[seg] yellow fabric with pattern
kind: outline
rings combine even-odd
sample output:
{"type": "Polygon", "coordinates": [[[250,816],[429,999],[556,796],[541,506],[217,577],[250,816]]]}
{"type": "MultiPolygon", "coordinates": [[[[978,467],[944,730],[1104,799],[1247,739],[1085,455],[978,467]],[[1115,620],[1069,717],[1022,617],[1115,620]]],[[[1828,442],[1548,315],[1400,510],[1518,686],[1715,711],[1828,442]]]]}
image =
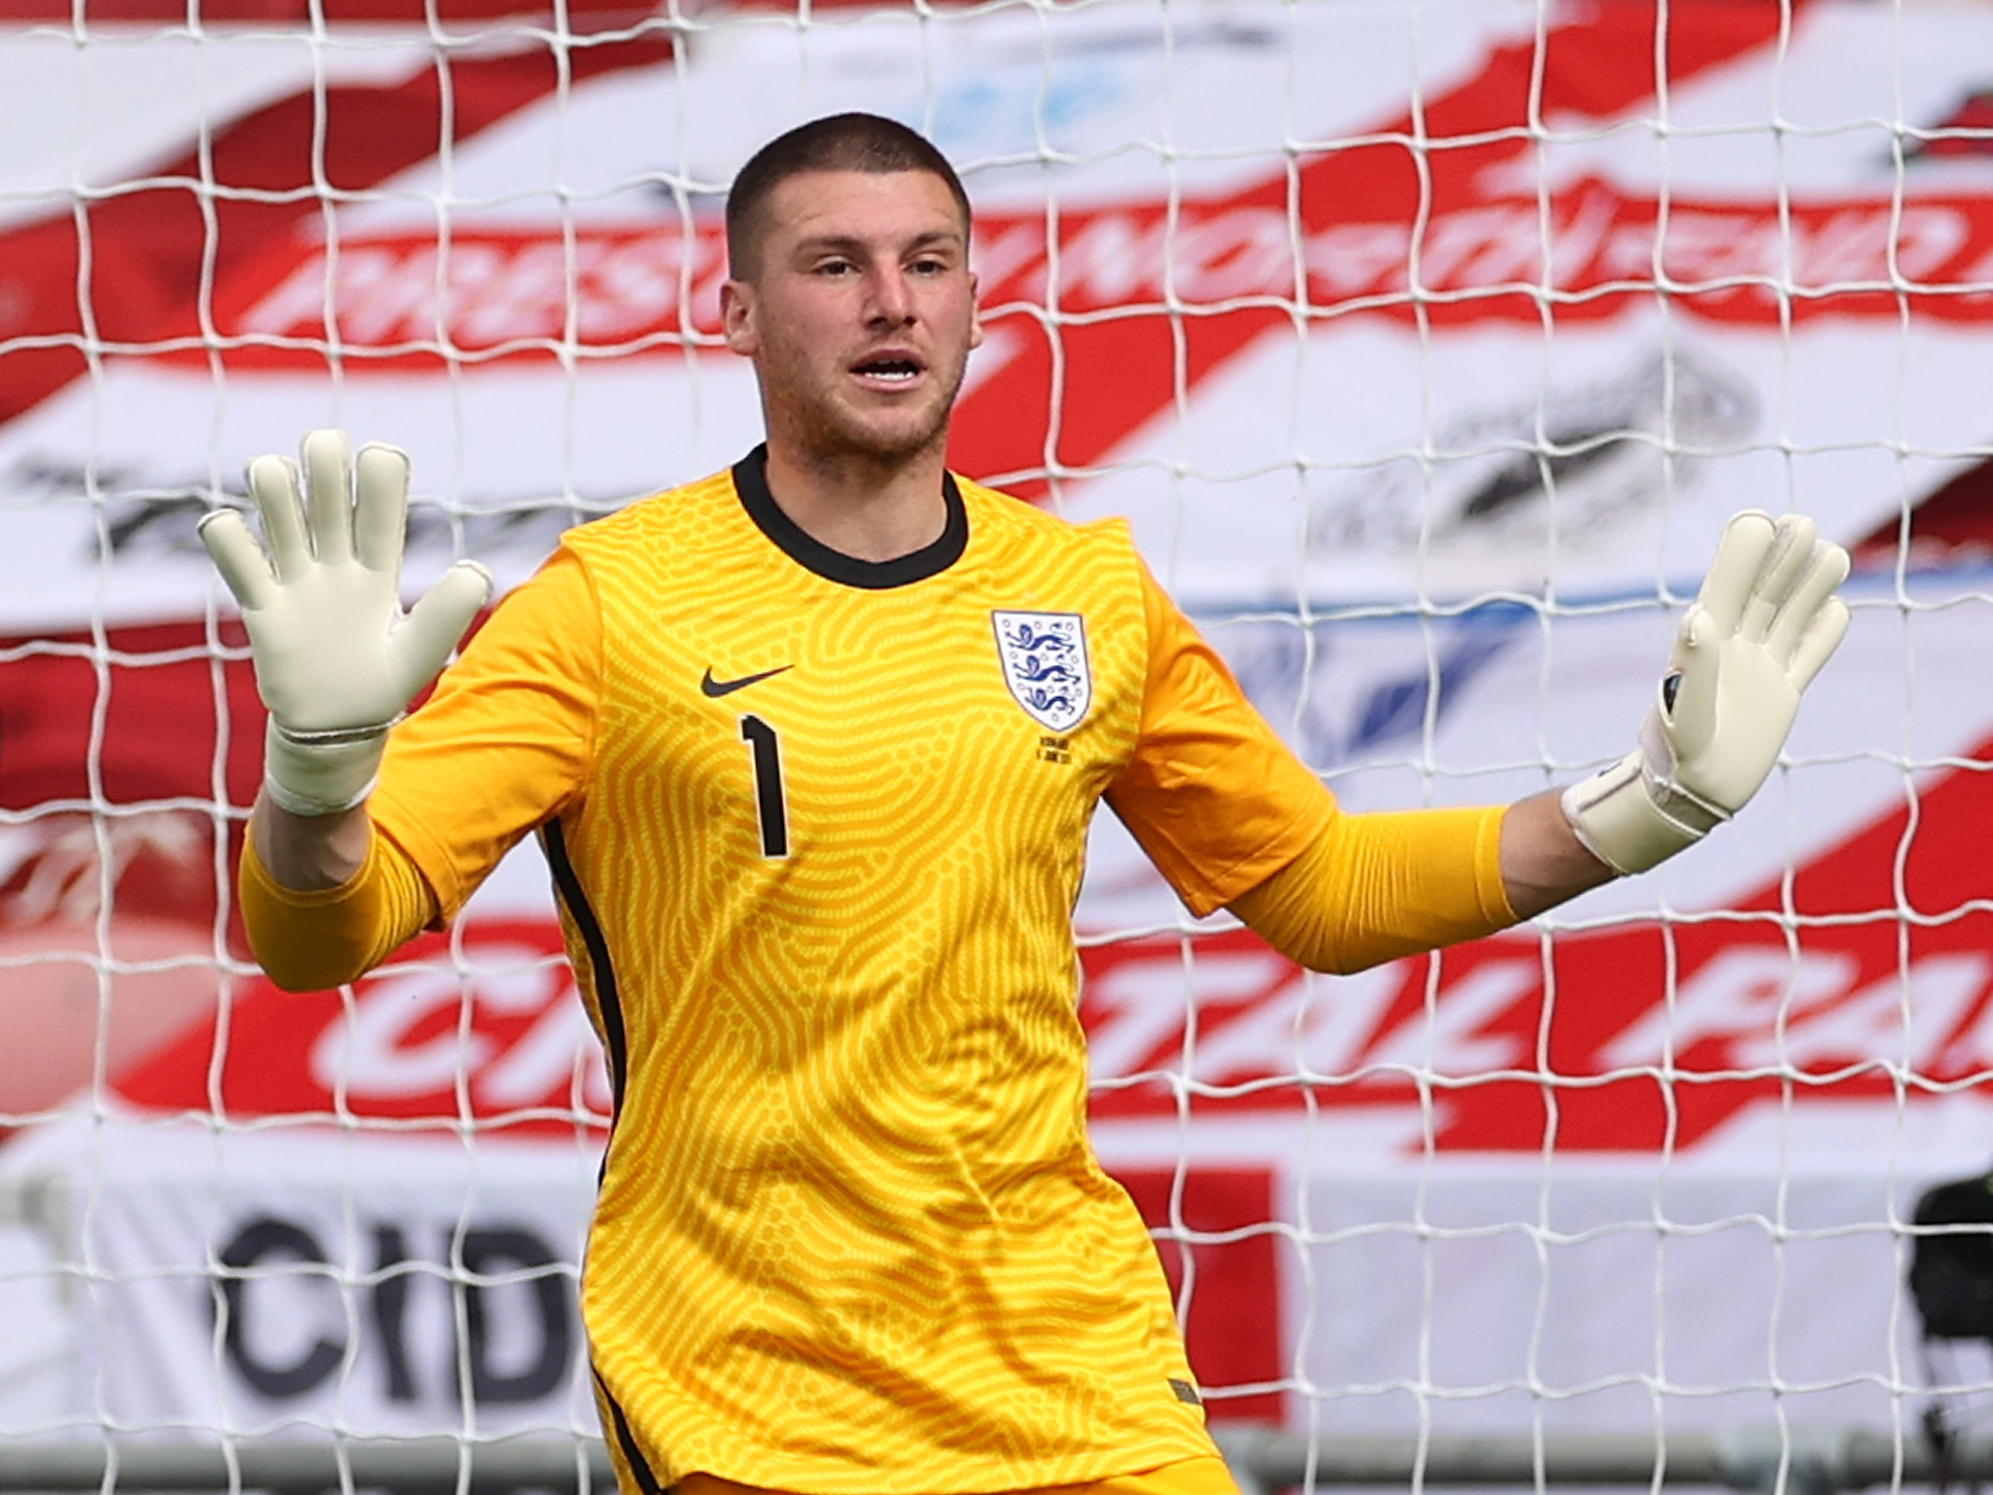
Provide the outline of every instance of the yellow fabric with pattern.
{"type": "Polygon", "coordinates": [[[258,854],[253,831],[246,835],[240,870],[239,893],[246,930],[269,978],[282,989],[294,992],[327,990],[355,979],[389,957],[437,916],[436,898],[416,867],[397,847],[377,834],[370,839],[366,858],[355,875],[337,887],[309,892],[288,889],[273,880],[258,854]]]}
{"type": "Polygon", "coordinates": [[[996,492],[951,479],[949,531],[924,552],[876,567],[832,555],[786,523],[751,461],[571,532],[541,574],[506,600],[425,706],[394,732],[370,812],[454,914],[510,844],[543,825],[573,963],[610,1060],[617,1108],[587,1260],[582,1301],[611,1446],[629,1490],[664,1488],[691,1471],[808,1495],[931,1495],[1079,1483],[1212,1454],[1153,1243],[1124,1191],[1098,1167],[1085,1136],[1086,1069],[1071,924],[1090,816],[1105,795],[1194,909],[1214,909],[1300,854],[1336,812],[1332,798],[1249,707],[1228,672],[1151,582],[1119,521],[1076,528],[996,492]]]}
{"type": "MultiPolygon", "coordinates": [[[[1222,1459],[1213,1456],[1176,1462],[1157,1469],[1095,1481],[1009,1493],[1013,1495],[1240,1495],[1239,1488],[1222,1459]]],[[[680,1482],[676,1495],[788,1495],[706,1475],[693,1475],[680,1482]]]]}
{"type": "Polygon", "coordinates": [[[1284,955],[1310,969],[1347,974],[1400,957],[1483,936],[1516,923],[1499,866],[1503,807],[1478,807],[1376,812],[1335,816],[1315,843],[1263,882],[1232,901],[1229,909],[1284,955]]]}

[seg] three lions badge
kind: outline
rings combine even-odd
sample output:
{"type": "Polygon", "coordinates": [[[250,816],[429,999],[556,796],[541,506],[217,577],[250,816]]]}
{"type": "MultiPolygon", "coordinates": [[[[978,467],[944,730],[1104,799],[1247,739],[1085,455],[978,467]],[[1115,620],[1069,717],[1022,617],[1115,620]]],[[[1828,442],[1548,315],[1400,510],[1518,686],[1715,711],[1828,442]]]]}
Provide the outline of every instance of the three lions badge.
{"type": "Polygon", "coordinates": [[[992,619],[1006,684],[1016,701],[1032,718],[1053,733],[1064,734],[1082,722],[1091,704],[1091,676],[1083,618],[1079,614],[994,610],[992,619]]]}

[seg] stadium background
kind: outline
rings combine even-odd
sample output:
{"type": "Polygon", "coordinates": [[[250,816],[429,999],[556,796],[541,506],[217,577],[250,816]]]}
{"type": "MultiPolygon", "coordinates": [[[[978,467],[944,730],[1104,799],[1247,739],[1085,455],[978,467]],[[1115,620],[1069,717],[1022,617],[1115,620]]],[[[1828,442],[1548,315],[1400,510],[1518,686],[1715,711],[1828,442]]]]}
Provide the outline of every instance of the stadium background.
{"type": "Polygon", "coordinates": [[[516,584],[566,525],[735,459],[758,434],[752,379],[713,339],[723,186],[754,145],[803,116],[859,106],[922,126],[966,170],[989,330],[958,415],[954,463],[1080,520],[1118,513],[1275,723],[1353,808],[1501,800],[1589,771],[1629,747],[1680,607],[1733,509],[1801,507],[1858,554],[1854,626],[1760,801],[1708,845],[1512,935],[1348,979],[1308,978],[1222,919],[1194,925],[1112,823],[1100,826],[1079,911],[1100,1151],[1155,1225],[1216,1419],[1273,1420],[1299,1432],[1616,1431],[1821,1422],[1913,1434],[1924,1383],[1901,1279],[1916,1191],[1993,1153],[1993,958],[1982,850],[1993,827],[1985,506],[1993,311],[1993,11],[1950,5],[1344,0],[533,11],[469,5],[182,8],[128,1],[43,14],[11,4],[0,50],[0,1337],[0,1438],[590,1430],[571,1295],[606,1097],[531,848],[511,858],[458,926],[351,992],[285,998],[246,965],[226,877],[257,777],[260,716],[239,635],[192,535],[204,507],[240,500],[240,462],[328,422],[407,447],[417,471],[411,582],[469,552],[516,584]]]}

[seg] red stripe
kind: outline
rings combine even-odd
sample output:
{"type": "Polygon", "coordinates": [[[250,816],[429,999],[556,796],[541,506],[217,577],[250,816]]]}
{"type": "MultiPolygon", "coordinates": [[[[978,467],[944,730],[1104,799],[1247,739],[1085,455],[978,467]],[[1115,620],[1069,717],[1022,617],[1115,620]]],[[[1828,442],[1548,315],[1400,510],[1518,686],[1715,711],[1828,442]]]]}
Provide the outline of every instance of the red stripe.
{"type": "MultiPolygon", "coordinates": [[[[1172,223],[1160,205],[1121,207],[1063,218],[1055,298],[1040,216],[978,219],[986,313],[1000,345],[985,357],[1000,367],[1018,337],[1043,338],[1041,308],[1056,304],[1068,318],[1117,319],[1117,336],[1153,339],[1143,361],[1168,365],[1178,354],[1165,304],[1181,304],[1182,358],[1193,375],[1207,366],[1208,329],[1241,314],[1218,309],[1247,297],[1276,304],[1259,315],[1278,319],[1304,304],[1296,289],[1298,253],[1309,321],[1370,315],[1445,326],[1506,320],[1539,325],[1548,310],[1564,325],[1611,320],[1653,300],[1657,267],[1683,313],[1703,319],[1773,329],[1823,318],[1902,318],[1905,300],[1923,322],[1993,323],[1993,202],[1971,197],[1853,198],[1778,204],[1671,199],[1664,227],[1661,206],[1594,179],[1570,183],[1546,209],[1532,197],[1489,199],[1427,221],[1417,242],[1418,290],[1412,286],[1413,226],[1402,222],[1298,224],[1275,207],[1183,201],[1172,223]]],[[[519,231],[457,226],[445,246],[433,232],[343,237],[336,263],[318,251],[299,259],[290,236],[215,288],[214,324],[231,368],[319,368],[335,331],[350,371],[439,368],[449,349],[481,360],[547,358],[569,335],[595,355],[681,354],[687,324],[712,337],[726,256],[719,222],[706,218],[685,233],[653,223],[519,231]]],[[[189,319],[184,349],[152,355],[204,366],[212,349],[189,319]]],[[[1096,415],[1141,382],[1090,392],[1096,415]]]]}
{"type": "MultiPolygon", "coordinates": [[[[1095,464],[1259,338],[1293,324],[1278,306],[1189,316],[1162,311],[1160,292],[1103,297],[1077,278],[1059,310],[1067,314],[1129,303],[1157,307],[1104,321],[1045,324],[1035,315],[999,318],[994,329],[1023,340],[1024,350],[964,399],[950,456],[962,469],[989,476],[1095,464]]],[[[1295,213],[1308,235],[1349,225],[1412,225],[1426,204],[1420,264],[1437,274],[1471,213],[1486,207],[1482,172],[1524,150],[1537,69],[1534,41],[1495,51],[1477,78],[1384,128],[1407,138],[1317,155],[1290,182],[1276,175],[1224,201],[1189,205],[1180,223],[1168,225],[1161,208],[1066,218],[1059,250],[1068,261],[1113,218],[1129,220],[1137,234],[1172,231],[1171,261],[1182,275],[1195,258],[1184,228],[1223,236],[1258,212],[1285,226],[1295,213]]],[[[179,336],[203,359],[197,301],[208,236],[193,187],[201,162],[191,151],[148,179],[155,183],[91,205],[87,217],[94,268],[89,296],[100,340],[136,344],[179,336]]],[[[213,178],[220,186],[299,194],[282,202],[215,201],[215,314],[224,331],[240,330],[242,316],[296,267],[297,232],[322,206],[310,190],[317,102],[306,92],[233,122],[213,140],[213,178]]],[[[1545,114],[1615,117],[1653,95],[1656,15],[1650,6],[1622,5],[1550,33],[1544,46],[1540,83],[1545,114]]],[[[324,176],[339,190],[363,190],[432,156],[441,131],[441,81],[433,68],[390,88],[333,88],[325,98],[324,176]]],[[[79,337],[74,224],[65,216],[0,236],[0,262],[13,268],[0,302],[28,310],[0,334],[79,337]]],[[[1666,35],[1674,85],[1778,36],[1777,9],[1697,1],[1674,6],[1666,35]]],[[[458,141],[551,91],[557,81],[552,53],[539,50],[450,67],[458,141]]],[[[0,420],[18,414],[84,370],[75,344],[0,354],[0,420]]],[[[1419,308],[1401,287],[1382,282],[1365,292],[1395,300],[1398,313],[1448,319],[1541,315],[1528,296],[1419,308]]],[[[572,50],[574,77],[664,59],[669,44],[663,39],[572,50]]],[[[1009,288],[986,283],[992,301],[1044,302],[1042,247],[1009,288]]],[[[676,305],[645,325],[582,338],[593,345],[676,332],[676,305]]],[[[375,346],[432,339],[435,319],[393,335],[346,337],[375,346]]],[[[524,325],[465,345],[559,336],[559,327],[524,325]]],[[[517,309],[498,293],[504,264],[473,292],[503,314],[517,309]]],[[[1284,283],[1249,285],[1254,294],[1294,300],[1291,273],[1284,283]]],[[[1311,283],[1309,300],[1317,309],[1346,299],[1311,283]]],[[[1614,305],[1603,300],[1568,315],[1609,315],[1614,305]]],[[[1163,262],[1163,256],[1135,251],[1130,262],[1163,262]]],[[[1175,287],[1185,301],[1221,299],[1175,287]]],[[[1602,190],[1594,182],[1573,188],[1566,197],[1602,190]]],[[[268,350],[250,350],[243,361],[269,361],[268,350]]],[[[1252,257],[1251,245],[1212,252],[1252,257]]],[[[466,254],[476,235],[455,236],[466,254]]]]}
{"type": "MultiPolygon", "coordinates": [[[[1560,934],[1546,947],[1533,932],[1498,936],[1396,964],[1391,993],[1364,1011],[1364,1031],[1337,1040],[1342,1052],[1297,1061],[1323,1023],[1321,997],[1302,998],[1298,968],[1270,960],[1256,989],[1206,993],[1196,1011],[1196,1051],[1226,1053],[1226,1065],[1197,1071],[1204,1120],[1316,1110],[1425,1109],[1433,1149],[1466,1153],[1691,1151],[1754,1103],[1893,1099],[1898,1105],[1961,1091],[1986,1073],[1993,997],[1993,916],[1985,907],[1983,846],[1993,811],[1992,739],[1961,749],[1962,768],[1904,783],[1904,803],[1722,910],[1560,934]],[[1433,1023],[1482,976],[1504,973],[1468,1028],[1433,1023]],[[1406,1070],[1408,1053],[1430,1077],[1406,1070]]],[[[1094,1093],[1098,1117],[1173,1116],[1188,1055],[1181,1014],[1164,1028],[1128,1027],[1128,1008],[1103,995],[1182,965],[1175,941],[1112,942],[1087,948],[1084,1018],[1096,1055],[1112,1052],[1119,1082],[1094,1093]]],[[[1249,931],[1200,936],[1200,957],[1259,951],[1249,931]]]]}
{"type": "MultiPolygon", "coordinates": [[[[1026,353],[971,393],[956,414],[949,458],[958,469],[991,477],[1042,471],[1049,451],[1060,466],[1083,469],[1103,462],[1116,447],[1260,338],[1292,324],[1287,312],[1274,308],[1185,320],[1161,311],[1103,323],[1061,326],[1051,336],[1031,332],[1026,353]],[[1046,406],[1057,360],[1061,379],[1055,410],[1046,406]]],[[[1378,133],[1423,138],[1423,149],[1396,140],[1326,153],[1302,168],[1292,188],[1284,176],[1271,177],[1231,199],[1231,205],[1293,206],[1307,225],[1413,221],[1424,200],[1432,214],[1444,215],[1479,201],[1479,174],[1532,148],[1526,135],[1537,66],[1535,41],[1496,50],[1476,78],[1426,104],[1420,119],[1409,113],[1382,125],[1378,133]]],[[[1546,38],[1541,69],[1543,114],[1577,113],[1592,119],[1613,118],[1656,95],[1655,42],[1661,14],[1653,4],[1625,3],[1590,8],[1583,19],[1553,29],[1546,38]]],[[[1780,7],[1688,0],[1667,9],[1668,82],[1674,87],[1778,38],[1780,7]]],[[[1013,491],[1043,492],[1044,483],[1011,479],[1013,491]]]]}
{"type": "MultiPolygon", "coordinates": [[[[207,169],[197,144],[114,194],[0,234],[0,339],[63,341],[43,347],[0,344],[0,422],[30,409],[87,371],[83,342],[140,343],[198,324],[195,312],[210,251],[217,283],[323,211],[315,166],[336,191],[362,192],[435,156],[443,140],[445,74],[454,141],[460,143],[557,90],[563,76],[553,47],[538,42],[529,50],[476,59],[441,57],[398,84],[304,90],[219,126],[209,142],[207,169]],[[91,269],[79,295],[79,241],[87,242],[91,269]],[[220,194],[234,191],[288,194],[275,201],[251,201],[220,194]],[[212,231],[202,210],[211,203],[212,231]]],[[[567,52],[567,74],[576,82],[623,68],[656,66],[672,56],[669,37],[659,33],[611,43],[572,46],[567,52]]]]}

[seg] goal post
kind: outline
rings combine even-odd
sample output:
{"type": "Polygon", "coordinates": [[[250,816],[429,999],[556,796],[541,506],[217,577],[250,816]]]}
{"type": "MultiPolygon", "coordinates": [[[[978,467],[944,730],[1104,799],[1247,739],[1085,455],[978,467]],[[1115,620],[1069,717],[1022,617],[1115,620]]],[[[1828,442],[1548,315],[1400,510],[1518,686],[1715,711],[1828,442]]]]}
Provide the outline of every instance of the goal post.
{"type": "Polygon", "coordinates": [[[194,536],[202,512],[243,503],[241,462],[331,423],[411,452],[410,594],[465,554],[519,584],[567,528],[736,461],[761,434],[754,382],[718,334],[725,186],[755,146],[803,117],[860,107],[921,127],[964,173],[985,329],[951,427],[951,462],[1076,522],[1118,519],[1263,712],[1349,810],[1508,802],[1592,771],[1627,752],[1717,534],[1736,509],[1803,510],[1856,555],[1852,628],[1761,795],[1702,847],[1492,939],[1338,979],[1305,974],[1224,915],[1194,921],[1110,815],[1095,824],[1077,913],[1095,1150],[1153,1229],[1213,1424],[1245,1478],[1288,1483],[1870,1483],[1982,1468],[1971,1416],[1993,1384],[1993,1350],[1971,1339],[1931,1373],[1903,1276],[1919,1240],[1918,1196],[1993,1154],[1993,884],[1981,874],[1993,818],[1993,421],[1993,14],[1926,0],[1682,0],[1577,8],[1525,0],[1007,0],[823,5],[358,0],[279,6],[0,0],[0,484],[0,1427],[0,1485],[23,1489],[601,1483],[576,1284],[611,1096],[532,848],[509,857],[460,918],[344,992],[280,994],[246,952],[231,871],[259,777],[262,721],[242,630],[194,536]],[[1941,1403],[1961,1432],[1937,1449],[1923,1415],[1941,1403]]]}

